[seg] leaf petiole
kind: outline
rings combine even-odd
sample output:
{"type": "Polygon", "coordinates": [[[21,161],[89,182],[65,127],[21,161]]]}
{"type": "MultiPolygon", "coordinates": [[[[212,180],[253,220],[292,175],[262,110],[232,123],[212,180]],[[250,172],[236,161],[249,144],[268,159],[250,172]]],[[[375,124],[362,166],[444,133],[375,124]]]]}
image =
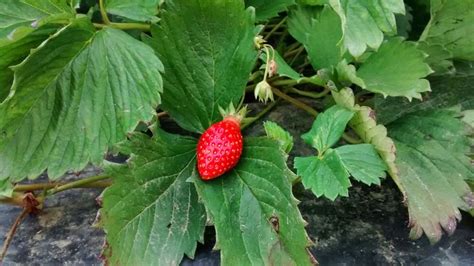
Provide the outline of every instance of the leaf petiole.
{"type": "Polygon", "coordinates": [[[124,30],[135,30],[148,31],[150,30],[150,26],[149,24],[137,23],[116,23],[112,22],[108,24],[93,23],[95,24],[93,25],[97,28],[101,29],[107,27],[124,30]]]}

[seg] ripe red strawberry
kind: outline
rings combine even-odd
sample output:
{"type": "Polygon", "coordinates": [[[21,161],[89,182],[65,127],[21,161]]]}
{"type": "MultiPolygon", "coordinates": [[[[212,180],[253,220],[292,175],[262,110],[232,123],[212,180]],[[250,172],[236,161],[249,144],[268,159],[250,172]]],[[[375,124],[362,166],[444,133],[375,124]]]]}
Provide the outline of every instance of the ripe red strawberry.
{"type": "Polygon", "coordinates": [[[236,166],[242,153],[243,145],[243,139],[240,128],[240,123],[241,117],[234,115],[227,115],[223,120],[212,125],[202,134],[198,142],[197,151],[197,158],[198,172],[203,180],[210,180],[218,177],[236,166]]]}

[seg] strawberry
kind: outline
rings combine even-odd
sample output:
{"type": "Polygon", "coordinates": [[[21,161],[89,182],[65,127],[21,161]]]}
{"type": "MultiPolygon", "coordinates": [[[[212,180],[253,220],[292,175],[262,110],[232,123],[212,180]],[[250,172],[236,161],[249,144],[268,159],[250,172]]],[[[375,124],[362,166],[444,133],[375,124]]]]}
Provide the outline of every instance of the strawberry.
{"type": "MultiPolygon", "coordinates": [[[[243,145],[243,139],[240,127],[240,122],[243,116],[237,114],[236,116],[233,106],[230,109],[230,114],[225,114],[223,120],[212,125],[203,133],[199,139],[197,149],[197,160],[198,172],[203,180],[210,180],[218,177],[230,170],[236,166],[242,153],[243,145]]],[[[243,111],[245,113],[245,107],[243,111]]]]}

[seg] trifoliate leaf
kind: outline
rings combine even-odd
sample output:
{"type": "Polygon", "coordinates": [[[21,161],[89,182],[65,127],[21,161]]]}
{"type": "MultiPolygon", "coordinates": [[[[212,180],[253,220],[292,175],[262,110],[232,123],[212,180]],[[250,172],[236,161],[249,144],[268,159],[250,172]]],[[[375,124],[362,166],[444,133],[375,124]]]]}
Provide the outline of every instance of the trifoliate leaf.
{"type": "Polygon", "coordinates": [[[18,64],[30,54],[30,50],[38,46],[58,29],[58,25],[45,25],[14,41],[4,42],[0,42],[0,72],[2,73],[0,76],[0,102],[6,98],[10,91],[13,80],[13,71],[9,68],[12,66],[18,64]]]}
{"type": "Polygon", "coordinates": [[[324,153],[324,152],[338,141],[344,132],[347,124],[354,114],[354,112],[347,109],[337,105],[335,105],[323,112],[324,113],[319,114],[314,122],[310,131],[306,133],[301,136],[304,141],[308,144],[317,149],[320,154],[324,153]]]}
{"type": "Polygon", "coordinates": [[[305,188],[310,189],[317,197],[324,196],[331,200],[335,200],[339,196],[348,196],[348,189],[351,185],[349,178],[349,174],[336,151],[332,149],[330,149],[325,152],[323,156],[301,157],[296,157],[294,161],[295,168],[297,169],[297,174],[302,178],[302,182],[305,188]]]}
{"type": "Polygon", "coordinates": [[[420,39],[431,45],[443,45],[448,51],[452,52],[454,58],[458,59],[474,61],[474,0],[433,0],[431,7],[431,19],[424,31],[420,39]]]}
{"type": "Polygon", "coordinates": [[[288,23],[289,31],[297,40],[305,45],[311,63],[315,69],[329,68],[336,65],[341,59],[344,52],[343,46],[341,44],[342,32],[340,19],[334,10],[327,6],[326,6],[320,11],[315,13],[314,8],[308,7],[300,7],[292,10],[290,14],[288,23]]]}
{"type": "Polygon", "coordinates": [[[47,169],[50,178],[57,178],[68,170],[80,170],[90,162],[101,163],[105,153],[110,146],[126,138],[126,133],[132,131],[140,121],[147,121],[151,119],[160,100],[162,64],[152,49],[121,31],[109,28],[97,32],[87,18],[75,20],[60,30],[37,48],[20,64],[13,68],[15,77],[10,95],[0,106],[0,179],[20,180],[25,177],[35,177],[47,169]]]}
{"type": "Polygon", "coordinates": [[[255,8],[256,16],[256,21],[259,22],[265,21],[271,18],[278,16],[278,13],[286,11],[288,6],[295,4],[295,0],[245,0],[246,6],[252,6],[255,8]]]}
{"type": "Polygon", "coordinates": [[[122,0],[105,0],[106,9],[107,13],[113,14],[137,21],[157,21],[158,6],[162,0],[142,0],[138,1],[122,0]]]}
{"type": "Polygon", "coordinates": [[[376,49],[381,45],[385,33],[392,35],[396,33],[396,25],[395,14],[405,14],[405,8],[403,0],[386,0],[384,1],[370,0],[355,1],[351,0],[329,0],[330,4],[340,17],[342,22],[342,27],[344,35],[344,44],[353,56],[358,57],[363,54],[368,47],[376,49]]]}
{"type": "Polygon", "coordinates": [[[401,188],[406,192],[406,201],[409,211],[412,238],[419,238],[424,232],[431,242],[436,242],[441,238],[443,229],[449,234],[453,233],[461,216],[459,209],[468,210],[473,207],[473,194],[464,179],[474,178],[474,169],[469,157],[465,155],[469,150],[469,142],[465,135],[465,125],[457,118],[460,112],[451,110],[435,110],[426,112],[418,112],[409,114],[390,124],[389,129],[390,135],[395,141],[397,149],[397,165],[399,169],[399,177],[401,188]]]}
{"type": "Polygon", "coordinates": [[[292,150],[293,146],[293,138],[290,133],[278,125],[277,123],[269,121],[265,121],[267,122],[264,122],[264,128],[267,136],[272,139],[277,140],[282,148],[287,154],[292,150]]]}
{"type": "Polygon", "coordinates": [[[336,148],[335,151],[339,156],[344,166],[353,178],[368,185],[375,184],[380,185],[380,177],[384,178],[387,167],[383,160],[380,157],[372,144],[359,144],[355,145],[346,145],[336,148]]]}
{"type": "Polygon", "coordinates": [[[257,58],[257,53],[254,45],[255,29],[252,8],[245,11],[243,1],[225,0],[180,1],[172,0],[167,0],[161,18],[160,27],[154,27],[152,31],[153,39],[145,40],[157,51],[165,66],[163,108],[185,129],[196,132],[202,132],[214,122],[222,118],[218,110],[218,106],[227,106],[232,102],[236,107],[243,94],[247,80],[257,58]]]}
{"type": "Polygon", "coordinates": [[[310,189],[317,197],[324,196],[332,200],[339,196],[348,196],[348,189],[351,185],[349,178],[350,174],[358,181],[362,182],[368,185],[375,184],[380,184],[380,178],[385,176],[386,164],[381,159],[374,148],[372,144],[361,144],[357,145],[347,145],[339,147],[335,149],[329,149],[323,154],[318,156],[304,157],[296,157],[294,163],[297,173],[301,177],[304,188],[310,189]]]}
{"type": "Polygon", "coordinates": [[[135,133],[129,140],[119,145],[119,151],[126,154],[131,154],[131,158],[126,165],[108,165],[105,172],[114,178],[114,184],[105,190],[103,197],[103,207],[101,211],[101,222],[107,234],[107,246],[104,253],[110,265],[178,265],[185,254],[192,259],[196,248],[197,241],[203,242],[203,236],[206,218],[204,206],[200,203],[194,185],[186,180],[195,173],[195,153],[196,141],[192,138],[172,135],[159,130],[152,139],[141,133],[135,133]]]}
{"type": "Polygon", "coordinates": [[[66,0],[2,0],[0,3],[0,47],[5,42],[10,42],[23,37],[37,28],[49,22],[53,22],[73,18],[75,12],[72,8],[68,6],[66,0]]]}
{"type": "Polygon", "coordinates": [[[421,99],[421,92],[430,91],[430,85],[428,81],[422,78],[433,72],[424,61],[425,57],[424,53],[417,49],[415,44],[410,42],[404,41],[400,38],[393,38],[381,45],[377,52],[372,54],[362,65],[357,72],[357,76],[363,80],[366,86],[365,89],[374,92],[383,94],[385,96],[403,96],[409,99],[416,98],[421,99]]]}
{"type": "Polygon", "coordinates": [[[199,194],[207,208],[216,229],[217,240],[216,247],[221,250],[221,264],[228,265],[312,265],[311,256],[307,248],[310,243],[304,228],[304,221],[297,207],[297,202],[292,194],[289,175],[295,175],[286,167],[286,157],[276,141],[265,138],[246,138],[243,153],[236,168],[215,180],[206,182],[201,180],[197,174],[193,178],[199,194]]]}
{"type": "Polygon", "coordinates": [[[369,107],[355,104],[355,98],[353,92],[350,88],[346,88],[337,92],[333,91],[332,93],[333,97],[337,104],[355,112],[353,118],[349,121],[349,125],[364,142],[372,144],[379,154],[387,166],[388,171],[395,183],[399,184],[398,175],[398,170],[395,164],[396,152],[395,144],[391,138],[387,137],[387,129],[382,125],[377,123],[375,116],[375,112],[369,107]]]}

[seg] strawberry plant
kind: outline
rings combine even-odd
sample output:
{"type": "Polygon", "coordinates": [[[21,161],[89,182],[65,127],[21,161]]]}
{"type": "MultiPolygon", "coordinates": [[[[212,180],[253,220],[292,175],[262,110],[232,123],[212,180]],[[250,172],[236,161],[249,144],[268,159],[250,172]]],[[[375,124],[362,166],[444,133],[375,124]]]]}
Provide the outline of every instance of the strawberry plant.
{"type": "Polygon", "coordinates": [[[4,243],[2,259],[19,223],[29,213],[38,213],[51,195],[78,187],[106,187],[101,196],[99,223],[107,235],[102,257],[111,265],[178,265],[185,255],[193,259],[198,242],[203,242],[205,226],[214,226],[222,265],[308,265],[318,263],[309,250],[314,244],[309,237],[292,188],[302,186],[313,193],[316,200],[351,196],[351,184],[360,182],[368,186],[379,186],[391,178],[400,191],[409,216],[410,238],[417,239],[424,235],[433,243],[440,240],[444,233],[452,234],[464,211],[474,213],[473,174],[474,96],[472,83],[474,74],[474,0],[393,0],[381,1],[359,0],[146,0],[0,0],[0,202],[20,206],[23,210],[4,243]],[[285,100],[315,119],[309,131],[301,136],[293,136],[281,125],[265,120],[265,115],[285,100]],[[78,172],[91,164],[104,170],[101,175],[65,182],[60,179],[68,171],[78,172]],[[293,139],[302,139],[313,152],[305,156],[293,156],[293,139]],[[266,135],[248,136],[244,128],[263,123],[266,135]],[[115,163],[108,159],[113,153],[127,156],[127,163],[115,163]],[[177,124],[179,135],[163,124],[165,120],[177,124]],[[38,177],[45,172],[50,180],[25,182],[38,177]]]}

